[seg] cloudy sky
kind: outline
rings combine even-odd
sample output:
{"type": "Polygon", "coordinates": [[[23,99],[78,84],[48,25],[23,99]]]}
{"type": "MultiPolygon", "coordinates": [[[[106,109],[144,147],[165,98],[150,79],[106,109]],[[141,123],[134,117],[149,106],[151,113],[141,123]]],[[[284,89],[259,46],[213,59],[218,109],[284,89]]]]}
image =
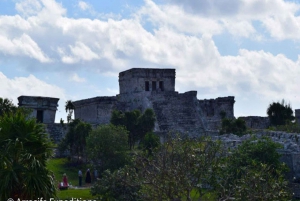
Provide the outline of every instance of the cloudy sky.
{"type": "Polygon", "coordinates": [[[198,99],[207,99],[228,96],[235,96],[235,113],[236,117],[255,115],[266,116],[266,109],[271,102],[285,99],[295,109],[300,108],[300,1],[276,0],[108,0],[104,1],[94,0],[0,0],[0,96],[12,99],[17,105],[17,96],[24,95],[48,96],[60,98],[56,120],[66,119],[64,104],[66,100],[77,100],[99,96],[112,96],[118,94],[118,72],[134,67],[161,68],[176,68],[176,90],[180,92],[198,90],[198,99]]]}

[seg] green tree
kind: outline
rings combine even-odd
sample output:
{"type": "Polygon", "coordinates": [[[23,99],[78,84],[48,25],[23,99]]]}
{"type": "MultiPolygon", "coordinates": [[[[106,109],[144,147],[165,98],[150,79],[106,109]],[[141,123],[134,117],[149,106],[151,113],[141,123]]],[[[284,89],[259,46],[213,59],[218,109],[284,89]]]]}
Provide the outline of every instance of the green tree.
{"type": "Polygon", "coordinates": [[[13,103],[12,101],[6,98],[1,98],[0,96],[0,116],[1,116],[5,113],[10,113],[15,112],[17,108],[13,103]]]}
{"type": "Polygon", "coordinates": [[[65,109],[67,113],[68,111],[67,119],[68,124],[72,119],[72,115],[74,111],[75,107],[71,100],[67,100],[65,104],[65,109]]]}
{"type": "Polygon", "coordinates": [[[160,144],[160,140],[159,136],[151,132],[148,132],[145,136],[143,140],[141,141],[140,145],[142,148],[143,149],[148,152],[149,155],[152,155],[153,151],[157,148],[158,148],[160,144]]]}
{"type": "Polygon", "coordinates": [[[56,195],[55,184],[51,172],[46,167],[46,162],[52,155],[53,146],[43,125],[36,123],[35,119],[30,118],[23,113],[22,110],[17,110],[14,114],[6,113],[0,118],[0,147],[2,151],[0,153],[0,200],[6,200],[9,198],[13,198],[14,200],[21,199],[35,199],[43,197],[43,198],[48,199],[56,195]]]}
{"type": "Polygon", "coordinates": [[[147,132],[152,132],[154,128],[155,122],[155,114],[153,110],[151,109],[146,109],[144,113],[142,114],[139,110],[135,110],[123,113],[120,111],[113,110],[110,122],[114,125],[120,125],[125,126],[128,131],[129,131],[128,140],[128,144],[131,150],[133,148],[135,143],[139,140],[143,139],[147,132]]]}
{"type": "Polygon", "coordinates": [[[283,99],[281,103],[277,102],[273,102],[272,105],[271,103],[267,109],[267,114],[270,120],[270,124],[273,126],[284,125],[288,123],[291,123],[295,118],[293,115],[293,111],[289,103],[287,105],[283,99]]]}
{"type": "Polygon", "coordinates": [[[220,132],[220,134],[227,134],[231,133],[236,135],[241,136],[245,134],[247,129],[246,124],[244,120],[239,118],[237,119],[233,119],[223,118],[222,121],[222,126],[220,132]]]}
{"type": "Polygon", "coordinates": [[[105,171],[101,180],[99,180],[92,190],[93,195],[98,195],[102,198],[99,200],[135,200],[154,201],[182,199],[192,200],[191,191],[196,189],[202,197],[207,191],[203,191],[203,186],[212,184],[216,182],[216,178],[214,172],[222,158],[220,150],[221,146],[220,142],[215,142],[208,138],[194,139],[182,138],[178,135],[173,138],[169,137],[159,148],[154,150],[153,154],[150,157],[147,153],[141,152],[135,152],[133,161],[130,165],[113,172],[109,171],[105,171]]]}
{"type": "Polygon", "coordinates": [[[60,151],[62,152],[67,149],[68,150],[69,150],[71,156],[75,156],[76,155],[78,160],[78,162],[81,157],[86,157],[86,139],[91,132],[93,127],[89,124],[84,122],[78,119],[76,119],[69,123],[69,129],[65,136],[62,140],[60,145],[59,146],[60,151]]]}
{"type": "Polygon", "coordinates": [[[97,183],[91,188],[91,192],[93,196],[98,196],[100,200],[107,201],[105,200],[116,201],[122,200],[127,201],[142,201],[139,191],[141,188],[141,181],[139,177],[135,168],[129,166],[125,166],[125,167],[120,169],[113,172],[106,170],[103,174],[101,179],[97,181],[97,183]]]}
{"type": "Polygon", "coordinates": [[[128,136],[128,131],[122,126],[115,126],[111,124],[109,125],[103,125],[99,126],[91,132],[91,133],[87,138],[87,149],[89,158],[95,166],[100,167],[101,172],[102,172],[108,169],[112,171],[117,169],[125,165],[128,159],[127,152],[128,148],[127,144],[128,136]]]}
{"type": "Polygon", "coordinates": [[[145,110],[143,114],[139,117],[138,121],[139,127],[140,137],[139,135],[139,140],[143,139],[147,132],[152,132],[155,126],[155,122],[156,120],[154,111],[151,109],[149,108],[145,110]]]}
{"type": "Polygon", "coordinates": [[[284,200],[290,196],[287,186],[288,182],[284,178],[284,174],[287,170],[286,164],[280,163],[280,155],[277,151],[281,146],[268,138],[258,139],[254,138],[245,141],[228,156],[224,158],[224,162],[220,164],[220,169],[216,172],[219,178],[217,183],[216,181],[216,190],[219,194],[220,200],[284,200]]]}
{"type": "Polygon", "coordinates": [[[153,155],[150,157],[146,154],[137,154],[135,161],[135,165],[142,180],[141,193],[143,200],[148,201],[171,200],[185,198],[188,200],[192,199],[191,194],[192,190],[197,190],[201,198],[205,193],[202,186],[210,185],[216,181],[214,171],[218,166],[219,161],[221,160],[220,143],[212,141],[208,138],[193,139],[183,138],[179,136],[172,138],[170,137],[161,147],[154,151],[153,155]]]}

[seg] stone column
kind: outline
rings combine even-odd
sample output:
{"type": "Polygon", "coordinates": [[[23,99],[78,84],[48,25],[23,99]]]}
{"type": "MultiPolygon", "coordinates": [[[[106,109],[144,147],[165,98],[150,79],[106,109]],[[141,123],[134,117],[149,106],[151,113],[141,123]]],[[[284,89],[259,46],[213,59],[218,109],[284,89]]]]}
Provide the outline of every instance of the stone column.
{"type": "Polygon", "coordinates": [[[296,121],[300,127],[300,109],[295,109],[295,115],[296,121]]]}

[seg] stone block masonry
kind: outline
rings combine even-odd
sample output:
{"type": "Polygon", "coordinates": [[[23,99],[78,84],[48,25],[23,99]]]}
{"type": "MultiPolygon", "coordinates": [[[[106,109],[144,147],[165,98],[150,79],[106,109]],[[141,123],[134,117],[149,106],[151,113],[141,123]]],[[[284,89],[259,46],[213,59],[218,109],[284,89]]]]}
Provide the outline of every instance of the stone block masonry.
{"type": "Polygon", "coordinates": [[[175,69],[159,69],[137,68],[133,68],[119,73],[119,84],[120,94],[109,97],[97,97],[74,102],[75,110],[75,117],[92,124],[106,124],[110,122],[111,112],[115,109],[125,112],[137,109],[142,112],[148,108],[154,109],[157,119],[154,132],[165,133],[172,131],[183,133],[187,133],[191,136],[199,136],[207,134],[207,131],[215,130],[219,129],[221,120],[220,112],[225,111],[230,118],[233,118],[233,114],[234,96],[207,100],[197,100],[197,91],[191,91],[184,93],[179,93],[175,91],[175,82],[176,74],[175,69]]]}
{"type": "Polygon", "coordinates": [[[223,111],[226,116],[226,118],[230,118],[230,119],[234,118],[234,105],[235,101],[233,96],[230,96],[226,97],[221,97],[214,99],[210,99],[198,100],[199,104],[200,107],[203,113],[203,118],[205,118],[206,119],[207,129],[211,131],[215,131],[220,129],[222,120],[221,114],[223,111]]]}
{"type": "Polygon", "coordinates": [[[126,71],[119,73],[119,84],[120,94],[136,92],[151,91],[175,91],[175,69],[151,69],[137,68],[133,68],[126,71]]]}
{"type": "Polygon", "coordinates": [[[295,112],[295,117],[296,121],[300,127],[300,109],[296,109],[295,112]]]}
{"type": "Polygon", "coordinates": [[[249,116],[245,117],[238,117],[242,119],[246,122],[246,124],[247,128],[256,129],[267,129],[270,125],[270,121],[268,117],[252,116],[249,116]]]}
{"type": "Polygon", "coordinates": [[[111,97],[97,97],[73,102],[73,103],[75,107],[75,118],[79,118],[83,121],[93,124],[107,124],[110,122],[111,114],[113,110],[115,107],[117,100],[115,96],[111,97]]]}
{"type": "Polygon", "coordinates": [[[49,124],[45,124],[46,131],[49,135],[49,136],[54,143],[57,144],[61,141],[61,139],[65,136],[68,131],[68,124],[63,125],[59,123],[53,123],[49,124]]]}
{"type": "Polygon", "coordinates": [[[55,116],[58,105],[58,98],[47,97],[35,96],[20,96],[21,97],[18,97],[19,104],[18,102],[19,107],[23,107],[32,109],[31,117],[36,118],[38,122],[45,123],[54,123],[55,119],[55,116]]]}

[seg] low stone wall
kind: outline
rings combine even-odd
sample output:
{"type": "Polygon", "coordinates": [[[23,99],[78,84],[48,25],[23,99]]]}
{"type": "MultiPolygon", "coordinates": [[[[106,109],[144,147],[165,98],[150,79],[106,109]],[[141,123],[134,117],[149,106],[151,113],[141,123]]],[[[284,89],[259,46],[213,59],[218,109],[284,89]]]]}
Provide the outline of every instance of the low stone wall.
{"type": "Polygon", "coordinates": [[[254,129],[267,129],[270,125],[270,121],[268,117],[252,116],[247,116],[245,117],[239,117],[239,118],[244,120],[246,122],[246,126],[249,128],[254,129]]]}
{"type": "Polygon", "coordinates": [[[63,126],[59,123],[54,123],[52,124],[45,124],[46,128],[46,132],[49,133],[50,138],[52,139],[54,143],[58,144],[61,140],[66,134],[68,131],[68,124],[64,124],[64,126],[63,126]]]}

